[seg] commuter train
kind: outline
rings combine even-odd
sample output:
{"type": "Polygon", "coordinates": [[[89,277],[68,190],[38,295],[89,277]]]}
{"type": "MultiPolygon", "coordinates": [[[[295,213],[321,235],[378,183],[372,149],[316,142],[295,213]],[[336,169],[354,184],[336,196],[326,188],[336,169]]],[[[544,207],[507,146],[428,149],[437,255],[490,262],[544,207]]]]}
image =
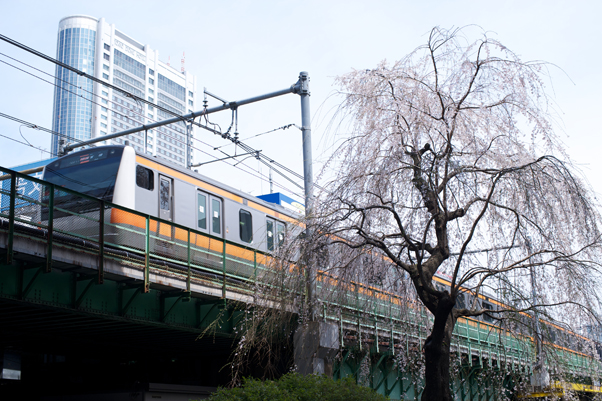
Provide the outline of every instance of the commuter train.
{"type": "MultiPolygon", "coordinates": [[[[55,160],[44,168],[43,180],[96,198],[193,229],[215,237],[269,254],[277,249],[283,243],[287,229],[291,234],[300,233],[299,215],[280,205],[262,200],[170,162],[144,154],[138,154],[131,146],[111,145],[78,151],[55,160]]],[[[69,194],[59,191],[55,197],[55,205],[60,205],[54,213],[54,219],[67,218],[73,211],[83,215],[91,210],[82,199],[72,200],[69,194]]],[[[560,340],[571,349],[578,352],[582,351],[582,341],[587,339],[555,324],[547,323],[548,337],[553,342],[560,340]]],[[[508,308],[493,298],[480,294],[477,301],[480,307],[494,311],[508,308]]],[[[127,213],[116,213],[114,209],[107,217],[114,225],[132,225],[131,215],[127,213]]],[[[468,291],[464,291],[459,294],[456,306],[460,308],[470,307],[475,295],[468,291]]],[[[445,277],[434,276],[435,286],[439,291],[449,289],[450,282],[445,277]]],[[[480,317],[466,319],[472,321],[480,320],[487,326],[496,326],[494,315],[485,314],[480,317]]],[[[533,317],[522,312],[520,318],[523,327],[531,326],[526,322],[533,317]]],[[[80,227],[83,231],[97,229],[98,223],[91,223],[89,227],[80,227]]],[[[48,209],[42,209],[41,221],[48,220],[48,209]]],[[[382,290],[367,285],[366,290],[383,294],[382,290]]],[[[150,229],[160,236],[165,231],[158,227],[150,229]]],[[[206,255],[201,258],[203,263],[211,262],[212,258],[206,255]]],[[[145,248],[140,244],[126,243],[135,248],[145,248]]],[[[123,238],[119,241],[106,241],[119,245],[125,242],[123,238]]],[[[175,239],[174,230],[166,236],[175,239]]],[[[139,229],[145,226],[138,224],[132,224],[139,229]]],[[[253,260],[251,256],[247,255],[242,258],[253,260]]]]}
{"type": "MultiPolygon", "coordinates": [[[[139,154],[130,146],[112,145],[87,149],[72,153],[53,161],[44,168],[42,180],[121,206],[193,229],[250,248],[269,253],[274,251],[284,239],[286,230],[296,222],[300,215],[278,204],[270,203],[227,186],[221,183],[172,163],[146,154],[139,154]]],[[[87,213],[86,202],[80,199],[72,201],[70,195],[59,191],[59,195],[55,195],[55,205],[64,205],[58,209],[87,213]]],[[[113,224],[132,224],[130,214],[113,212],[109,217],[113,224]]],[[[69,213],[56,210],[53,219],[64,217],[69,213]]],[[[42,220],[48,220],[48,209],[42,211],[42,220]]]]}

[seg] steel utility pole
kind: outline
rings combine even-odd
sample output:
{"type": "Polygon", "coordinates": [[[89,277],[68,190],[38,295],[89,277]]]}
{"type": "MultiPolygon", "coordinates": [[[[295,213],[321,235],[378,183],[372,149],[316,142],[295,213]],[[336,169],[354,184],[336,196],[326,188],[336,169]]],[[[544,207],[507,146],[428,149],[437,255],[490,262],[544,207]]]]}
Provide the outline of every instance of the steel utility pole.
{"type": "MultiPolygon", "coordinates": [[[[311,123],[309,97],[310,97],[308,73],[303,71],[299,76],[300,89],[298,93],[301,98],[301,115],[302,119],[301,124],[303,147],[304,181],[305,208],[306,228],[306,246],[309,248],[313,233],[311,223],[313,208],[313,182],[312,159],[311,136],[311,123]]],[[[306,273],[309,313],[311,321],[316,321],[315,303],[316,299],[316,268],[310,253],[307,253],[306,264],[306,273]]]]}

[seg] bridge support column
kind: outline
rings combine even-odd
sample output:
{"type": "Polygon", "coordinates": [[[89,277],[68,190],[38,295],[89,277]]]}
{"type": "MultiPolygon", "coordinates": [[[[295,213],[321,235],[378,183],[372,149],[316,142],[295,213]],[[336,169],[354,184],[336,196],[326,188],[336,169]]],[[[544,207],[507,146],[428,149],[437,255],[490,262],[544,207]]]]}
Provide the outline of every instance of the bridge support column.
{"type": "Polygon", "coordinates": [[[298,328],[294,337],[294,360],[298,372],[304,375],[311,374],[324,374],[330,377],[333,375],[333,359],[336,355],[339,349],[339,328],[337,324],[321,322],[311,322],[298,328]]]}

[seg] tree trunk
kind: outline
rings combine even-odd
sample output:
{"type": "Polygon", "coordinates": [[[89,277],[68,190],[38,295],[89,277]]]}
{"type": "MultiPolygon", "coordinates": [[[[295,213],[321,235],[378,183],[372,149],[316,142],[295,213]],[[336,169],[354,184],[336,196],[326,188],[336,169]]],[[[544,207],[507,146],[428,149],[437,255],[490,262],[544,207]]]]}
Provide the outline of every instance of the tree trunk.
{"type": "Polygon", "coordinates": [[[434,325],[431,334],[426,339],[424,348],[425,356],[425,388],[421,398],[422,401],[452,401],[452,397],[450,387],[450,347],[452,334],[455,321],[452,311],[454,304],[450,297],[447,293],[439,300],[434,315],[434,325]]]}

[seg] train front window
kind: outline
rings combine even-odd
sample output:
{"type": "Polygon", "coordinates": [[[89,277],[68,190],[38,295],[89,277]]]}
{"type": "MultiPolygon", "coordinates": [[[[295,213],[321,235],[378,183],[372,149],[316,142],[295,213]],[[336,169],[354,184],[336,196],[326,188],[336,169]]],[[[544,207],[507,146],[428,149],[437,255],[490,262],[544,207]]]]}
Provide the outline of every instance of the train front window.
{"type": "MultiPolygon", "coordinates": [[[[71,156],[64,157],[50,164],[46,167],[43,179],[54,184],[94,197],[102,199],[106,201],[112,201],[113,193],[121,158],[123,152],[123,148],[103,148],[99,149],[91,149],[88,151],[79,152],[71,156]]],[[[62,198],[71,196],[63,194],[62,198]]]]}

